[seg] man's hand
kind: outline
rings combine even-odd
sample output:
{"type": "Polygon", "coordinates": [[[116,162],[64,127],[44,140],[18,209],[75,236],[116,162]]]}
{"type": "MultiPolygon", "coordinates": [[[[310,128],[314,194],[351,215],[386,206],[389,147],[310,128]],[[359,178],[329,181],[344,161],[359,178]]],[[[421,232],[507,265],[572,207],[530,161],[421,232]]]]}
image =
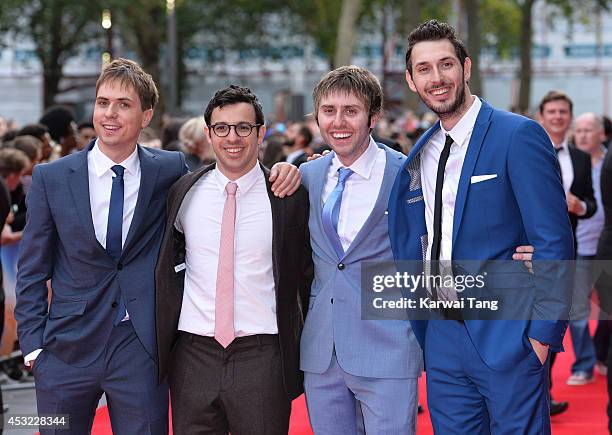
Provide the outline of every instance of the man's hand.
{"type": "Polygon", "coordinates": [[[582,201],[577,197],[570,192],[569,191],[566,195],[568,210],[569,212],[574,214],[578,216],[583,216],[586,212],[586,206],[583,201],[582,201]]]}
{"type": "Polygon", "coordinates": [[[533,268],[532,259],[534,250],[533,246],[528,245],[526,246],[518,246],[512,258],[515,260],[523,261],[525,266],[531,274],[533,272],[533,268]]]}
{"type": "Polygon", "coordinates": [[[549,349],[549,345],[540,342],[536,340],[529,337],[529,340],[535,353],[542,365],[544,364],[547,358],[549,349]]]}
{"type": "Polygon", "coordinates": [[[282,198],[287,195],[292,195],[299,187],[301,183],[301,175],[297,167],[287,162],[279,162],[272,167],[270,172],[269,181],[273,183],[271,188],[276,197],[282,198]]]}

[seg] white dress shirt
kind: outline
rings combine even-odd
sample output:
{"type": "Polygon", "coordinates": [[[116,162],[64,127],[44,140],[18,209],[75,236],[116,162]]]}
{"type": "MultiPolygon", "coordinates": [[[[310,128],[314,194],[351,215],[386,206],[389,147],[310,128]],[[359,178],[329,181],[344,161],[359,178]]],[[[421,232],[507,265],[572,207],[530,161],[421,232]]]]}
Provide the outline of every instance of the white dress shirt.
{"type": "MultiPolygon", "coordinates": [[[[276,315],[275,287],[272,262],[272,222],[271,207],[263,172],[258,163],[248,173],[235,181],[238,185],[236,196],[234,297],[234,329],[237,337],[258,334],[278,334],[276,315]]],[[[179,330],[203,336],[214,337],[216,284],[222,217],[226,196],[225,187],[230,180],[215,167],[200,178],[185,196],[176,219],[175,227],[185,235],[186,245],[186,270],[183,301],[178,326],[179,330]]]]}
{"type": "MultiPolygon", "coordinates": [[[[384,149],[378,147],[374,140],[370,137],[369,145],[363,154],[349,167],[354,173],[347,180],[343,191],[338,223],[338,234],[345,253],[373,210],[381,188],[386,164],[386,155],[384,149]]],[[[322,194],[322,205],[326,201],[338,182],[338,169],[344,166],[335,155],[327,173],[327,179],[322,194]]]]}
{"type": "Polygon", "coordinates": [[[557,157],[560,167],[562,178],[564,190],[566,194],[569,192],[574,178],[574,173],[571,158],[568,147],[568,143],[567,138],[558,146],[553,143],[554,148],[560,148],[557,153],[557,157]]]}
{"type": "MultiPolygon", "coordinates": [[[[87,154],[89,194],[91,213],[96,239],[106,249],[106,237],[112,184],[112,180],[116,175],[110,168],[117,164],[101,151],[96,140],[94,147],[87,154]]],[[[135,148],[132,154],[119,164],[125,168],[124,175],[124,196],[122,238],[122,246],[124,246],[133,216],[137,201],[140,184],[141,171],[137,148],[135,148]]],[[[38,349],[25,356],[26,366],[39,355],[42,349],[38,349]]],[[[126,314],[122,321],[129,320],[129,315],[126,309],[126,314]]]]}
{"type": "MultiPolygon", "coordinates": [[[[88,160],[89,194],[92,217],[96,238],[101,245],[105,248],[112,182],[115,175],[111,168],[117,164],[100,151],[97,142],[87,156],[88,160]]],[[[122,246],[124,245],[127,237],[136,206],[140,184],[141,171],[137,148],[129,157],[119,164],[125,168],[124,175],[124,199],[122,233],[122,246]]]]}
{"type": "Polygon", "coordinates": [[[431,260],[431,252],[434,236],[434,213],[436,180],[439,159],[445,143],[446,135],[450,135],[454,142],[451,146],[450,153],[445,169],[444,182],[442,192],[442,225],[440,255],[440,260],[451,260],[452,248],[453,221],[457,191],[462,168],[477,117],[482,104],[479,98],[474,95],[474,102],[460,120],[450,131],[446,131],[440,122],[440,130],[433,134],[428,142],[423,148],[421,160],[421,176],[423,193],[425,205],[425,214],[428,239],[426,258],[431,260]]]}

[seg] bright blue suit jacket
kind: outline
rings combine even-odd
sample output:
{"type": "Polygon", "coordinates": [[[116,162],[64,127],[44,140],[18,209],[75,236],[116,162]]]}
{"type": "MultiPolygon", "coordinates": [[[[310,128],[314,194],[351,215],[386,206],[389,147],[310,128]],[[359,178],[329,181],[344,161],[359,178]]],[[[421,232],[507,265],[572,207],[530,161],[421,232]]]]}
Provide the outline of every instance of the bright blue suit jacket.
{"type": "Polygon", "coordinates": [[[134,329],[144,347],[152,359],[157,360],[155,328],[155,292],[154,271],[164,230],[167,191],[172,184],[187,171],[183,154],[145,148],[138,146],[141,174],[137,203],[122,254],[115,262],[96,239],[90,207],[87,152],[94,146],[94,141],[86,149],[48,164],[38,165],[34,170],[32,184],[27,196],[28,215],[22,242],[17,274],[15,315],[21,349],[25,355],[41,347],[67,363],[79,367],[85,367],[94,362],[102,353],[112,330],[118,307],[117,302],[122,293],[134,329]],[[49,306],[46,280],[51,280],[52,296],[49,306]]]}
{"type": "MultiPolygon", "coordinates": [[[[574,254],[572,233],[567,211],[566,201],[551,141],[539,124],[525,117],[495,109],[483,101],[471,136],[459,181],[453,219],[452,260],[476,260],[485,264],[487,260],[510,260],[518,245],[531,245],[535,247],[534,261],[537,267],[539,260],[572,260],[574,254]],[[471,184],[471,176],[494,174],[495,178],[471,184]]],[[[530,352],[527,336],[548,344],[555,350],[561,350],[571,301],[571,270],[561,266],[551,272],[531,275],[507,263],[513,274],[508,276],[521,287],[522,303],[528,303],[527,316],[520,319],[487,321],[479,320],[466,320],[465,325],[476,348],[487,365],[495,369],[509,368],[530,352]]],[[[427,236],[423,195],[421,183],[421,151],[440,126],[437,122],[417,142],[400,171],[391,192],[389,204],[389,231],[395,260],[419,260],[424,258],[427,236]]],[[[420,345],[424,346],[427,320],[412,320],[412,326],[420,345]]],[[[553,262],[546,262],[547,268],[553,262]]]]}

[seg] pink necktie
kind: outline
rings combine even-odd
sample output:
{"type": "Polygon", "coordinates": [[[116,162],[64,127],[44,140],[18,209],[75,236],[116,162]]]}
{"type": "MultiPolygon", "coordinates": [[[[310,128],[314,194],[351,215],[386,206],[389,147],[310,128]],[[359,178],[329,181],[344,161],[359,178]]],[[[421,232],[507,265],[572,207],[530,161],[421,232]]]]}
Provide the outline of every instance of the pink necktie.
{"type": "Polygon", "coordinates": [[[215,306],[215,339],[225,348],[235,339],[234,320],[234,244],[235,228],[236,206],[236,197],[237,183],[229,182],[226,186],[226,191],[227,195],[224,207],[221,228],[219,255],[217,274],[215,306]]]}

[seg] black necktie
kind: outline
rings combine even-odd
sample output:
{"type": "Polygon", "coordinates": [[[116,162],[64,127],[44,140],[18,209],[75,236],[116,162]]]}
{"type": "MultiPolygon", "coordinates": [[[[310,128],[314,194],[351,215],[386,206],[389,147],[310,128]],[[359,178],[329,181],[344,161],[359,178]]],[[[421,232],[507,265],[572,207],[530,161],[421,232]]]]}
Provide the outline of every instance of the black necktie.
{"type": "Polygon", "coordinates": [[[557,165],[561,179],[561,183],[563,184],[563,176],[560,163],[559,160],[559,152],[564,148],[562,147],[554,147],[557,158],[557,165]]]}
{"type": "Polygon", "coordinates": [[[434,262],[438,261],[440,257],[441,238],[442,226],[442,192],[444,180],[445,168],[450,152],[451,145],[454,142],[450,135],[446,135],[446,139],[444,147],[441,153],[438,165],[435,189],[434,216],[434,234],[430,260],[434,262]]]}

